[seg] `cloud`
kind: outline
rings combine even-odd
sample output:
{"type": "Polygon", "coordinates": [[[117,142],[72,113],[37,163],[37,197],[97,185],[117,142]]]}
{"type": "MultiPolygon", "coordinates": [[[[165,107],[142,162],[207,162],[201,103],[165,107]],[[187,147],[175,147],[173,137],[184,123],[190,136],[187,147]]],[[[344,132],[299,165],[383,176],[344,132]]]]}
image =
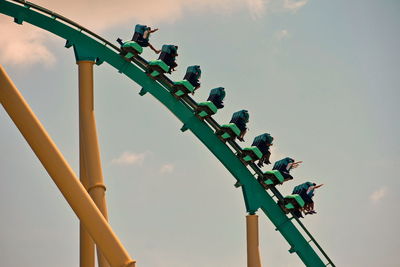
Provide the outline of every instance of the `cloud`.
{"type": "Polygon", "coordinates": [[[284,29],[285,30],[280,30],[280,31],[276,33],[276,38],[279,40],[281,40],[289,38],[289,36],[290,36],[288,31],[284,29]]]}
{"type": "Polygon", "coordinates": [[[133,165],[137,164],[138,165],[142,165],[146,156],[147,156],[147,153],[138,153],[138,154],[130,152],[123,152],[119,157],[112,160],[111,163],[111,164],[118,165],[133,165]]]}
{"type": "Polygon", "coordinates": [[[247,0],[247,5],[253,19],[255,19],[259,18],[263,16],[266,10],[266,2],[268,1],[262,0],[247,0]]]}
{"type": "Polygon", "coordinates": [[[387,194],[388,190],[387,191],[387,187],[381,187],[381,188],[377,190],[372,193],[371,194],[369,198],[374,203],[376,203],[383,199],[387,194]]]}
{"type": "Polygon", "coordinates": [[[34,64],[42,64],[48,67],[53,65],[56,62],[55,57],[48,49],[45,45],[45,42],[49,40],[50,33],[49,33],[31,25],[27,24],[23,27],[14,23],[8,17],[0,17],[0,28],[3,30],[0,38],[0,62],[12,65],[30,66],[34,64]]]}
{"type": "MultiPolygon", "coordinates": [[[[40,0],[36,0],[35,4],[42,6],[72,20],[81,25],[95,32],[100,33],[105,30],[118,25],[126,24],[134,26],[138,22],[145,24],[157,26],[156,24],[173,22],[182,18],[186,11],[198,13],[204,12],[205,13],[212,11],[218,14],[227,14],[237,11],[241,11],[247,6],[253,17],[260,17],[263,13],[265,0],[174,0],[120,1],[97,0],[97,1],[66,0],[60,1],[40,0]]],[[[51,34],[46,32],[27,23],[24,23],[23,27],[19,27],[8,17],[0,17],[0,27],[2,30],[0,37],[0,59],[3,64],[20,65],[29,66],[35,64],[43,64],[47,66],[52,66],[55,62],[55,57],[48,49],[45,44],[51,34]]]]}
{"type": "Polygon", "coordinates": [[[65,1],[35,0],[35,3],[60,14],[88,28],[96,31],[100,31],[125,23],[129,23],[133,25],[137,22],[145,24],[170,23],[182,18],[186,11],[198,13],[206,13],[211,11],[220,15],[243,11],[246,7],[253,16],[258,17],[262,15],[265,9],[265,3],[271,0],[173,0],[152,0],[142,1],[138,0],[128,1],[112,1],[104,0],[90,1],[73,0],[65,1]]]}
{"type": "MultiPolygon", "coordinates": [[[[156,27],[163,23],[172,23],[180,19],[189,12],[199,14],[203,13],[206,14],[212,12],[219,16],[241,12],[246,9],[253,19],[258,19],[264,16],[268,9],[273,9],[273,5],[283,6],[284,10],[289,10],[294,12],[306,4],[308,0],[186,0],[150,0],[142,1],[138,0],[124,1],[116,1],[100,0],[92,1],[70,0],[55,1],[47,0],[36,0],[35,3],[64,16],[91,30],[100,34],[104,31],[116,26],[125,24],[134,26],[138,22],[156,27]]],[[[12,23],[10,18],[7,18],[7,23],[0,22],[0,26],[3,32],[0,36],[0,45],[2,48],[0,54],[0,58],[3,64],[18,64],[22,65],[43,64],[50,66],[54,64],[55,58],[53,54],[46,48],[45,44],[50,34],[24,23],[24,27],[18,28],[16,24],[12,23]]],[[[274,11],[281,12],[282,8],[274,11]]]]}
{"type": "Polygon", "coordinates": [[[174,165],[170,164],[165,164],[163,165],[162,165],[159,171],[162,174],[172,173],[173,172],[175,168],[174,165]]]}
{"type": "Polygon", "coordinates": [[[186,1],[182,0],[172,0],[168,1],[162,0],[153,0],[141,1],[137,0],[129,1],[116,1],[100,0],[92,1],[70,0],[57,1],[43,0],[36,0],[35,3],[64,16],[94,31],[101,31],[124,23],[133,24],[137,21],[148,23],[169,22],[174,21],[182,16],[186,1]]]}
{"type": "Polygon", "coordinates": [[[301,8],[308,3],[308,0],[284,0],[283,4],[283,8],[287,10],[295,12],[299,9],[301,8]]]}

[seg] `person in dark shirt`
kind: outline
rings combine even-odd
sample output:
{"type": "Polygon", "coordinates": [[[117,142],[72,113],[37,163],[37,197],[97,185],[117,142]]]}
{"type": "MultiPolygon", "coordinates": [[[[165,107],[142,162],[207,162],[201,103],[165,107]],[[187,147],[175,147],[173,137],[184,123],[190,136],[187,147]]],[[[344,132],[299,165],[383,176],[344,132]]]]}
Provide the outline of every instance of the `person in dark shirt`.
{"type": "Polygon", "coordinates": [[[303,211],[305,215],[310,214],[315,214],[316,212],[314,209],[314,203],[312,199],[313,198],[315,189],[316,189],[320,187],[324,184],[316,185],[316,183],[306,182],[295,187],[292,193],[293,194],[297,194],[301,196],[305,203],[305,205],[302,210],[303,211]]]}
{"type": "Polygon", "coordinates": [[[160,53],[159,59],[166,63],[170,68],[169,72],[167,73],[171,73],[171,71],[175,71],[175,68],[178,66],[176,62],[175,61],[177,56],[178,56],[177,52],[178,46],[172,45],[164,45],[162,46],[161,55],[160,53]]]}
{"type": "Polygon", "coordinates": [[[290,171],[295,168],[297,168],[302,161],[295,162],[295,160],[289,157],[284,158],[274,163],[273,170],[278,170],[282,175],[285,179],[286,180],[290,180],[294,178],[290,175],[290,171]]]}
{"type": "Polygon", "coordinates": [[[137,43],[142,47],[149,47],[157,54],[158,54],[162,51],[156,49],[150,44],[149,40],[150,34],[155,32],[159,30],[157,29],[151,29],[151,27],[146,27],[148,26],[144,25],[137,24],[135,27],[135,31],[133,36],[131,40],[137,43]]]}
{"type": "Polygon", "coordinates": [[[224,88],[223,87],[219,87],[211,90],[208,98],[207,101],[211,101],[218,109],[222,109],[224,106],[223,101],[225,97],[226,93],[224,88]]]}
{"type": "Polygon", "coordinates": [[[240,131],[240,135],[238,136],[238,140],[240,140],[242,142],[244,142],[244,136],[246,133],[248,129],[246,126],[249,120],[249,114],[247,110],[240,110],[240,111],[233,113],[230,123],[235,123],[237,127],[238,127],[240,131]]]}
{"type": "MultiPolygon", "coordinates": [[[[188,81],[194,86],[195,90],[199,88],[200,87],[200,83],[199,80],[201,76],[201,70],[199,65],[195,65],[193,66],[189,66],[184,77],[184,79],[188,81]]],[[[194,90],[193,93],[194,95],[194,90]]]]}
{"type": "Polygon", "coordinates": [[[268,133],[264,133],[254,138],[252,145],[252,146],[256,146],[262,153],[263,155],[261,159],[260,158],[257,164],[260,167],[262,167],[264,163],[266,164],[270,164],[271,162],[269,161],[270,155],[269,147],[272,146],[273,137],[269,134],[268,133]]]}

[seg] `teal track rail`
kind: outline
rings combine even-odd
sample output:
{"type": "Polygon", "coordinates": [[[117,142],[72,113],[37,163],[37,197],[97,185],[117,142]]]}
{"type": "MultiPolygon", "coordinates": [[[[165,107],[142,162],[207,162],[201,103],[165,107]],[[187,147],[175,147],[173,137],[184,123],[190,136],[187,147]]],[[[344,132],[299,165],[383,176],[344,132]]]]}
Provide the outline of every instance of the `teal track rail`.
{"type": "Polygon", "coordinates": [[[248,169],[234,153],[241,152],[241,147],[231,140],[227,145],[214,134],[221,127],[212,117],[203,121],[196,117],[194,111],[198,104],[189,95],[178,100],[170,93],[173,82],[163,75],[155,80],[146,75],[147,61],[140,57],[133,58],[132,62],[128,62],[119,55],[120,49],[111,43],[87,29],[60,15],[44,8],[29,2],[18,0],[0,0],[0,12],[13,18],[15,22],[20,24],[27,22],[50,32],[66,40],[66,47],[74,46],[76,58],[80,60],[86,59],[95,60],[98,65],[106,62],[141,86],[140,96],[148,93],[155,97],[175,115],[183,124],[182,131],[189,130],[207,147],[234,177],[241,186],[247,211],[253,215],[258,209],[262,210],[290,245],[290,252],[297,254],[306,266],[335,266],[328,256],[306,228],[297,218],[292,216],[288,217],[277,204],[277,200],[282,199],[280,192],[274,187],[267,191],[256,180],[255,175],[263,174],[255,164],[250,164],[248,169]],[[251,170],[255,171],[253,175],[251,170]]]}

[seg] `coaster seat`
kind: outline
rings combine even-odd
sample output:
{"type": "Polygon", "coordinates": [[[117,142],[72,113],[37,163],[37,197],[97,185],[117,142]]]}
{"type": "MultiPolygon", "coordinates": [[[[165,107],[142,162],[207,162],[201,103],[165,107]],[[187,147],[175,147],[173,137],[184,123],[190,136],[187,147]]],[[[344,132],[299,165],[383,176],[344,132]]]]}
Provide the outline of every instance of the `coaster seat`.
{"type": "Polygon", "coordinates": [[[166,73],[168,72],[170,68],[169,67],[166,63],[161,60],[153,60],[148,63],[148,67],[147,74],[152,77],[154,78],[160,75],[161,74],[166,73]]]}
{"type": "Polygon", "coordinates": [[[235,123],[231,123],[223,125],[222,125],[218,131],[216,133],[220,138],[221,140],[226,141],[233,141],[237,137],[240,135],[240,130],[235,123]]]}
{"type": "Polygon", "coordinates": [[[195,88],[194,87],[189,81],[185,80],[183,80],[179,81],[173,82],[173,90],[172,92],[174,96],[178,97],[182,97],[187,95],[190,93],[194,92],[195,88]]]}
{"type": "Polygon", "coordinates": [[[276,170],[271,170],[273,171],[268,171],[264,172],[262,176],[260,175],[258,178],[258,180],[263,187],[267,189],[272,186],[279,185],[277,184],[281,184],[286,181],[287,181],[280,171],[276,170]]]}
{"type": "MultiPolygon", "coordinates": [[[[122,43],[122,40],[121,43],[121,56],[122,56],[127,59],[130,59],[141,54],[143,52],[143,48],[137,43],[133,41],[129,41],[122,43]]],[[[120,40],[122,39],[117,39],[120,40]]]]}
{"type": "Polygon", "coordinates": [[[291,211],[297,211],[302,208],[304,207],[305,203],[301,196],[297,194],[287,195],[282,201],[279,201],[278,203],[285,212],[285,213],[289,213],[291,211]]]}
{"type": "Polygon", "coordinates": [[[196,114],[201,118],[206,118],[211,116],[217,113],[217,108],[214,104],[214,103],[210,101],[208,101],[204,102],[198,103],[198,106],[196,110],[196,114]]]}
{"type": "Polygon", "coordinates": [[[243,149],[241,153],[241,157],[244,162],[248,164],[249,163],[253,163],[257,160],[261,159],[263,155],[259,148],[255,146],[253,146],[244,148],[243,149]]]}

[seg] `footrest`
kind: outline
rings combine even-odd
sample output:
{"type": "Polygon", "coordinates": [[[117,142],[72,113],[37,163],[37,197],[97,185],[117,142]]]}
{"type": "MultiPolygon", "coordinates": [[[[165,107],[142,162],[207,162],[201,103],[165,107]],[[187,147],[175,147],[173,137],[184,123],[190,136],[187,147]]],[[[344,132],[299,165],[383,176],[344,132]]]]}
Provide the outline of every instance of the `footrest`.
{"type": "Polygon", "coordinates": [[[280,205],[283,209],[285,212],[289,212],[293,210],[297,210],[303,207],[304,207],[305,203],[301,196],[297,194],[287,195],[283,200],[284,201],[280,203],[280,205]]]}
{"type": "Polygon", "coordinates": [[[196,114],[201,118],[205,118],[215,114],[217,111],[218,110],[216,106],[211,101],[208,101],[204,102],[198,103],[198,107],[196,110],[196,114]]]}
{"type": "Polygon", "coordinates": [[[233,140],[240,135],[240,130],[235,123],[231,123],[223,125],[222,125],[220,130],[215,133],[224,141],[233,140]]]}
{"type": "Polygon", "coordinates": [[[178,97],[181,97],[193,92],[195,89],[193,85],[188,81],[187,80],[183,80],[181,81],[173,82],[174,84],[173,90],[173,94],[178,97]]]}
{"type": "Polygon", "coordinates": [[[250,146],[252,147],[243,148],[241,156],[243,160],[244,161],[248,163],[253,162],[261,158],[263,155],[259,148],[255,146],[250,146]]]}
{"type": "Polygon", "coordinates": [[[133,57],[142,53],[143,52],[143,48],[137,43],[133,41],[128,41],[122,44],[121,48],[124,57],[129,59],[133,57]]]}
{"type": "Polygon", "coordinates": [[[282,184],[285,180],[285,179],[281,173],[277,170],[271,170],[273,171],[268,171],[264,172],[262,176],[259,176],[259,182],[266,188],[280,184],[282,184]]]}
{"type": "Polygon", "coordinates": [[[148,73],[151,77],[155,77],[161,74],[161,73],[165,73],[169,71],[170,68],[169,67],[164,61],[160,60],[153,60],[155,61],[151,61],[147,64],[149,64],[148,69],[148,73]]]}

